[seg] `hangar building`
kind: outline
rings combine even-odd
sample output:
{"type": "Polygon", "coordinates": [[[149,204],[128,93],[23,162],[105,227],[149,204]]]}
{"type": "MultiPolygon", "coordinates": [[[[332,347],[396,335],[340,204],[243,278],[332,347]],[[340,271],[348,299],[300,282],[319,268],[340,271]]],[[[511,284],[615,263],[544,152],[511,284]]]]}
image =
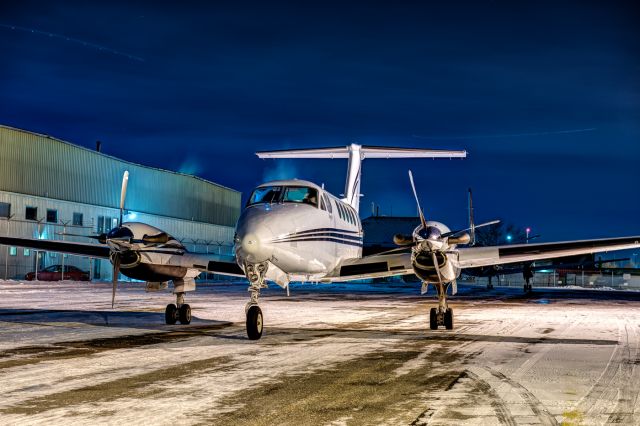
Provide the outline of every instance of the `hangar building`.
{"type": "MultiPolygon", "coordinates": [[[[231,259],[235,223],[240,213],[241,196],[239,192],[197,177],[141,165],[122,160],[48,136],[0,125],[0,233],[8,236],[88,242],[96,240],[68,234],[91,235],[103,233],[117,226],[121,185],[124,171],[129,171],[124,221],[140,221],[158,227],[181,241],[190,251],[213,253],[231,259]]],[[[22,278],[28,272],[56,265],[72,265],[91,273],[92,278],[111,280],[111,266],[108,260],[91,259],[75,256],[41,252],[17,247],[0,246],[0,278],[22,278]]]]}

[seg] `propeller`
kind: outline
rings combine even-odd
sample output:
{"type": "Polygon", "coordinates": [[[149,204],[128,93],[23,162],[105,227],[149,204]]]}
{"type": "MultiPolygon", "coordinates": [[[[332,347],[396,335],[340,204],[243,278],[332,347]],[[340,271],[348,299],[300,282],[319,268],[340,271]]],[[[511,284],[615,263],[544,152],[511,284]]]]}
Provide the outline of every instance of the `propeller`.
{"type": "Polygon", "coordinates": [[[149,235],[145,234],[142,239],[142,242],[146,244],[164,244],[168,242],[169,240],[169,236],[166,232],[162,232],[155,235],[149,235]]]}
{"type": "Polygon", "coordinates": [[[458,230],[452,231],[442,234],[442,237],[452,237],[467,231],[471,231],[471,236],[470,234],[471,241],[473,241],[475,233],[475,229],[482,227],[483,227],[500,223],[500,220],[495,220],[487,222],[476,225],[473,225],[467,228],[458,230]]]}
{"type": "Polygon", "coordinates": [[[115,253],[112,258],[113,265],[112,292],[112,309],[114,306],[115,302],[115,298],[119,273],[121,260],[119,254],[115,253]]]}
{"type": "Polygon", "coordinates": [[[411,169],[408,172],[411,185],[412,189],[417,205],[422,227],[422,229],[426,229],[427,227],[426,220],[423,211],[421,207],[414,182],[414,181],[411,169]]]}
{"type": "Polygon", "coordinates": [[[119,209],[120,209],[119,220],[118,226],[121,226],[123,221],[123,217],[124,205],[125,202],[127,189],[129,173],[128,171],[125,171],[123,175],[122,185],[121,190],[120,202],[119,209]]]}
{"type": "MultiPolygon", "coordinates": [[[[117,287],[118,277],[120,269],[121,259],[119,252],[115,251],[112,256],[112,261],[113,265],[112,276],[113,276],[112,281],[113,284],[112,289],[112,309],[115,304],[115,298],[117,287]]],[[[118,228],[122,227],[123,219],[124,205],[126,197],[129,173],[128,171],[125,171],[123,175],[120,198],[119,211],[119,217],[118,228]]],[[[104,241],[106,244],[106,235],[104,235],[104,241]]],[[[99,238],[103,237],[101,234],[99,238]]]]}

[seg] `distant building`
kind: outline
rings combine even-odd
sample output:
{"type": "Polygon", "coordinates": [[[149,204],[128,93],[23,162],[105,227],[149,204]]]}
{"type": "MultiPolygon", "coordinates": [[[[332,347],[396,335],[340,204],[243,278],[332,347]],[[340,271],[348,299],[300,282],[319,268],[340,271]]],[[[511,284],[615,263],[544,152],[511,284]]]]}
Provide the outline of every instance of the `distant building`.
{"type": "MultiPolygon", "coordinates": [[[[240,212],[241,196],[239,192],[197,177],[140,165],[122,160],[51,137],[0,125],[0,234],[18,237],[65,240],[89,243],[96,240],[63,234],[95,235],[108,231],[117,225],[119,213],[119,201],[123,172],[129,170],[129,178],[124,221],[141,221],[157,227],[176,237],[190,250],[232,256],[234,228],[240,212]]],[[[17,247],[0,246],[0,278],[22,278],[27,272],[57,264],[73,265],[91,271],[93,278],[111,279],[111,266],[109,262],[52,253],[45,253],[17,247]]]]}
{"type": "Polygon", "coordinates": [[[411,235],[416,227],[420,224],[420,219],[416,217],[371,216],[362,220],[362,225],[364,233],[363,244],[363,254],[368,255],[392,249],[399,247],[393,243],[393,235],[400,234],[411,235]]]}

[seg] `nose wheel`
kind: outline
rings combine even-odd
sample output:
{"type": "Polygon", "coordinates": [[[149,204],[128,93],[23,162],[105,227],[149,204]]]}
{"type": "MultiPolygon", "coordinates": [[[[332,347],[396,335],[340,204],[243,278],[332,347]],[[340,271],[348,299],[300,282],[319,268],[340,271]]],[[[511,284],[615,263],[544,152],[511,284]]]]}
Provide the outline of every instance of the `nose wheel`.
{"type": "Polygon", "coordinates": [[[192,316],[191,313],[191,309],[189,304],[184,303],[184,293],[177,293],[176,296],[177,300],[177,304],[168,304],[165,310],[165,321],[167,325],[174,325],[178,321],[184,325],[190,324],[192,316]]]}
{"type": "Polygon", "coordinates": [[[249,307],[246,316],[246,327],[248,338],[251,340],[257,340],[261,337],[263,329],[263,319],[262,312],[259,306],[254,305],[249,307]]]}

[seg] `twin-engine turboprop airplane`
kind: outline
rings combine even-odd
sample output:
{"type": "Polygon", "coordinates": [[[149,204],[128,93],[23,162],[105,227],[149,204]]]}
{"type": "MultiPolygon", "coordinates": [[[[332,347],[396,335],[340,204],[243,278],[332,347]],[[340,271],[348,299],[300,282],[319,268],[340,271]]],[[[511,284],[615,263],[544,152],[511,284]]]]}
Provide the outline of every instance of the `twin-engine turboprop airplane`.
{"type": "Polygon", "coordinates": [[[102,244],[86,244],[63,241],[37,240],[0,236],[0,244],[11,245],[99,258],[109,258],[114,268],[114,296],[118,269],[130,277],[155,283],[173,281],[177,304],[169,304],[165,312],[166,323],[189,323],[191,318],[190,306],[184,303],[184,293],[195,289],[195,278],[201,271],[227,275],[246,276],[249,281],[250,300],[246,307],[246,326],[249,339],[259,339],[263,331],[263,317],[258,302],[260,290],[266,286],[266,281],[272,281],[287,289],[291,281],[330,282],[414,274],[421,280],[424,294],[430,284],[436,286],[439,302],[438,307],[430,310],[430,329],[437,329],[440,325],[453,329],[453,311],[447,305],[447,291],[450,286],[454,295],[457,290],[456,281],[463,269],[523,262],[640,247],[640,236],[550,243],[479,247],[472,247],[476,228],[496,222],[475,225],[471,214],[469,229],[453,231],[440,222],[427,221],[420,205],[411,173],[409,177],[420,215],[421,222],[410,235],[395,235],[394,242],[401,247],[385,253],[362,257],[362,228],[358,215],[362,159],[368,158],[461,158],[466,156],[466,151],[452,151],[371,147],[353,144],[346,147],[263,152],[256,154],[261,158],[349,158],[344,198],[334,197],[322,187],[308,181],[288,180],[264,183],[254,190],[237,223],[234,245],[236,264],[220,262],[216,256],[190,253],[175,239],[163,231],[142,223],[122,222],[127,176],[123,180],[120,207],[121,212],[119,225],[107,234],[92,236],[102,244]]]}
{"type": "Polygon", "coordinates": [[[168,304],[165,311],[165,320],[167,324],[174,324],[178,321],[183,324],[189,324],[191,320],[191,308],[185,301],[185,293],[196,289],[195,278],[202,272],[214,272],[234,276],[244,276],[243,272],[236,264],[220,261],[219,256],[189,252],[178,240],[160,229],[141,222],[123,222],[123,214],[129,173],[124,172],[120,201],[120,215],[118,226],[107,233],[96,235],[84,235],[64,234],[95,239],[99,244],[80,243],[67,241],[34,239],[0,236],[0,244],[32,248],[37,250],[58,252],[95,258],[109,259],[113,266],[113,279],[112,308],[114,304],[119,272],[130,278],[146,281],[148,289],[158,289],[168,282],[172,281],[177,304],[168,304]]]}
{"type": "Polygon", "coordinates": [[[287,288],[290,281],[330,282],[414,274],[422,281],[422,292],[426,293],[429,284],[436,286],[439,302],[438,307],[430,310],[430,329],[436,329],[442,325],[449,329],[453,328],[453,311],[447,305],[447,290],[450,286],[454,295],[457,290],[456,281],[462,269],[554,258],[575,255],[640,247],[640,236],[607,239],[485,247],[457,247],[463,245],[473,245],[475,228],[498,222],[475,225],[471,214],[469,229],[453,231],[440,222],[427,221],[420,205],[411,173],[409,177],[420,215],[421,223],[411,235],[396,235],[394,241],[400,248],[384,253],[362,258],[362,229],[358,216],[361,163],[364,158],[399,158],[416,157],[439,158],[465,157],[467,152],[369,147],[353,144],[348,147],[260,152],[256,154],[261,158],[349,158],[344,198],[335,197],[319,186],[308,181],[290,180],[264,183],[254,190],[237,224],[235,243],[236,261],[244,271],[250,283],[251,296],[246,308],[246,326],[249,339],[260,339],[263,329],[263,317],[257,301],[267,279],[287,288]]]}

